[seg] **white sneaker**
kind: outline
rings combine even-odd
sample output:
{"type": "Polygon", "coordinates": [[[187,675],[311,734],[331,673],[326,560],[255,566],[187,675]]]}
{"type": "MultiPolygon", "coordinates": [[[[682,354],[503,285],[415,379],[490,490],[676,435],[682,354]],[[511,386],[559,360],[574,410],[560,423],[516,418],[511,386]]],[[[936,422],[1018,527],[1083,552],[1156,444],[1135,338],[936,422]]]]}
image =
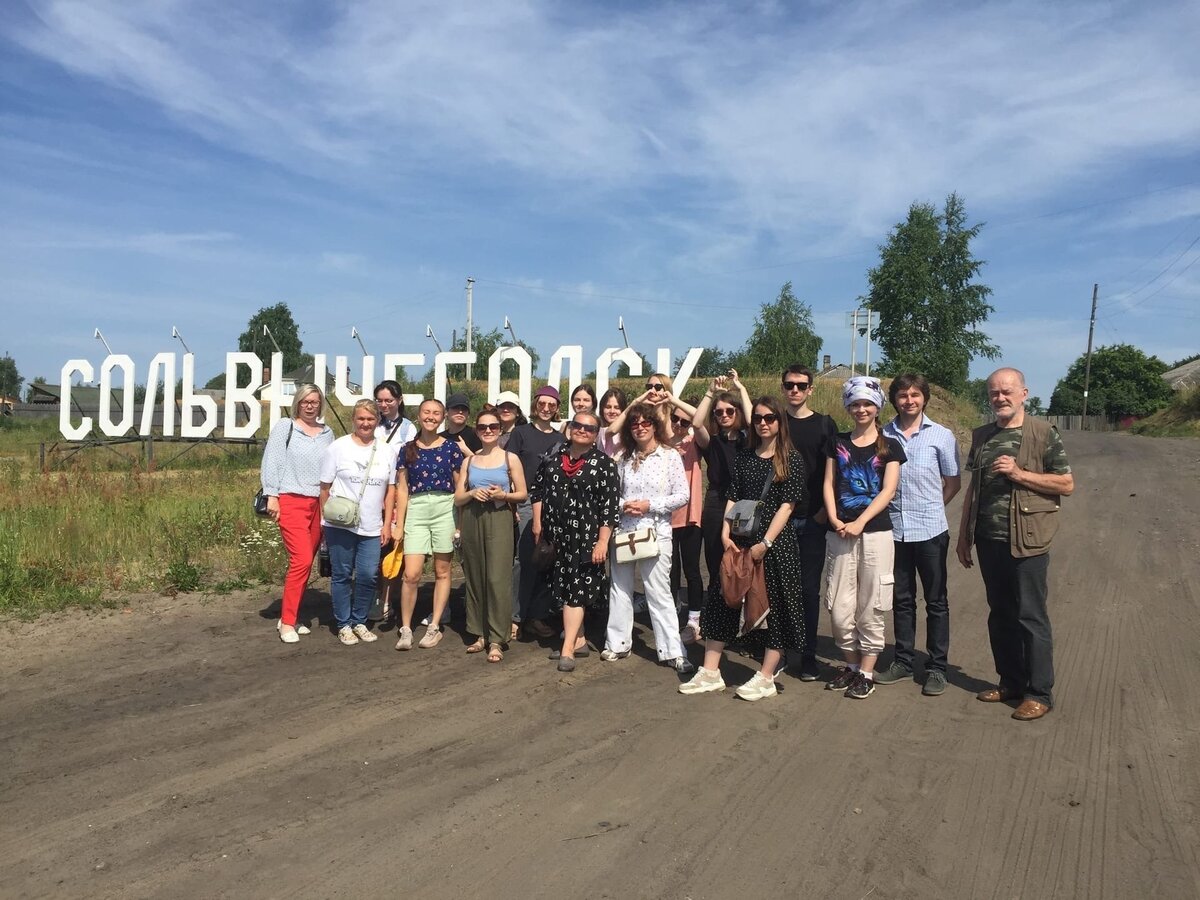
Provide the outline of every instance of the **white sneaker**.
{"type": "Polygon", "coordinates": [[[665,661],[669,665],[679,674],[686,674],[695,671],[695,667],[685,656],[665,661]]]}
{"type": "Polygon", "coordinates": [[[429,626],[418,645],[421,649],[429,649],[435,647],[442,640],[443,634],[443,630],[439,627],[429,626]]]}
{"type": "Polygon", "coordinates": [[[298,623],[295,627],[297,634],[302,635],[308,635],[312,633],[309,627],[303,624],[298,623]]]}
{"type": "Polygon", "coordinates": [[[606,661],[613,661],[626,658],[630,655],[630,651],[616,651],[606,648],[601,651],[600,656],[601,660],[606,661]]]}
{"type": "Polygon", "coordinates": [[[370,631],[365,624],[357,624],[352,628],[353,632],[360,641],[369,643],[374,642],[378,639],[377,635],[370,631]]]}
{"type": "Polygon", "coordinates": [[[280,638],[282,642],[290,644],[299,642],[299,636],[295,627],[281,624],[277,629],[280,638]]]}
{"type": "Polygon", "coordinates": [[[398,630],[398,639],[395,648],[398,651],[407,651],[412,649],[413,633],[411,628],[402,626],[398,630]]]}
{"type": "Polygon", "coordinates": [[[776,695],[777,690],[773,679],[764,677],[760,672],[756,672],[747,682],[737,688],[735,693],[738,697],[751,702],[771,697],[776,695]]]}
{"type": "Polygon", "coordinates": [[[340,628],[338,632],[338,638],[343,645],[349,646],[357,644],[359,640],[350,626],[347,625],[340,628]]]}
{"type": "MultiPolygon", "coordinates": [[[[299,635],[309,635],[311,631],[308,626],[298,623],[294,627],[295,633],[299,635]]],[[[277,621],[277,631],[282,632],[284,626],[281,619],[277,621]]],[[[290,643],[295,642],[290,640],[285,640],[285,642],[290,643]]]]}
{"type": "Polygon", "coordinates": [[[692,679],[679,685],[678,691],[683,694],[696,694],[710,692],[723,691],[726,686],[719,670],[708,670],[702,666],[697,669],[692,679]]]}
{"type": "MultiPolygon", "coordinates": [[[[451,617],[450,614],[450,608],[448,604],[444,610],[439,623],[442,625],[449,623],[451,617]]],[[[432,619],[432,614],[426,616],[421,620],[420,625],[428,627],[431,623],[432,619]]]]}

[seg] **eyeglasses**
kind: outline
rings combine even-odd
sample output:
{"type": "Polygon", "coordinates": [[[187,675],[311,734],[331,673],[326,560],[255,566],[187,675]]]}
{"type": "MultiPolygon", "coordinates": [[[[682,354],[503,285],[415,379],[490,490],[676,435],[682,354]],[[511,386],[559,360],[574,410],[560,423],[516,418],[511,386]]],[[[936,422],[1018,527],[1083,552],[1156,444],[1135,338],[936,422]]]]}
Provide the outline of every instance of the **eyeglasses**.
{"type": "Polygon", "coordinates": [[[751,422],[754,426],[762,423],[771,424],[776,424],[779,420],[779,416],[774,413],[770,413],[766,414],[753,414],[751,418],[751,422]]]}
{"type": "Polygon", "coordinates": [[[714,411],[714,415],[719,418],[725,418],[734,416],[736,409],[731,407],[723,408],[718,407],[714,411]]]}
{"type": "Polygon", "coordinates": [[[559,405],[559,401],[549,400],[538,400],[535,405],[540,409],[557,409],[559,405]]]}
{"type": "Polygon", "coordinates": [[[782,386],[785,391],[797,390],[802,392],[808,390],[811,386],[811,382],[799,382],[783,381],[782,386]]]}
{"type": "Polygon", "coordinates": [[[666,390],[665,384],[660,383],[647,383],[645,386],[648,391],[661,392],[666,390]]]}
{"type": "Polygon", "coordinates": [[[475,426],[475,430],[479,433],[486,433],[494,431],[499,431],[501,427],[499,423],[480,423],[475,426]]]}
{"type": "Polygon", "coordinates": [[[630,423],[630,430],[639,430],[643,428],[653,428],[655,424],[651,421],[646,419],[639,419],[641,420],[634,421],[630,423]]]}
{"type": "Polygon", "coordinates": [[[670,420],[673,425],[682,426],[691,425],[690,420],[676,415],[671,415],[670,420]]]}
{"type": "Polygon", "coordinates": [[[305,399],[300,402],[299,406],[321,406],[321,400],[317,399],[305,399]]]}
{"type": "Polygon", "coordinates": [[[598,433],[599,429],[598,425],[571,420],[568,424],[572,429],[578,429],[590,434],[594,433],[598,433]]]}

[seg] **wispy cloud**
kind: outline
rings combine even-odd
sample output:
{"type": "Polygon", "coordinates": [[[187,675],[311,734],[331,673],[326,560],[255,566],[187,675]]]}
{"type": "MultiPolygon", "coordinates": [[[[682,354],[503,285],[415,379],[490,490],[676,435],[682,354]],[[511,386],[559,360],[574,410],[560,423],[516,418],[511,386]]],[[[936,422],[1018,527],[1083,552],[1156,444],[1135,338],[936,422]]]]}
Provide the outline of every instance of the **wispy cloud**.
{"type": "Polygon", "coordinates": [[[174,233],[154,232],[128,235],[112,234],[90,234],[85,236],[14,241],[14,245],[34,249],[112,250],[141,253],[159,256],[175,257],[192,255],[197,249],[226,244],[237,241],[237,234],[219,231],[198,233],[174,233]]]}

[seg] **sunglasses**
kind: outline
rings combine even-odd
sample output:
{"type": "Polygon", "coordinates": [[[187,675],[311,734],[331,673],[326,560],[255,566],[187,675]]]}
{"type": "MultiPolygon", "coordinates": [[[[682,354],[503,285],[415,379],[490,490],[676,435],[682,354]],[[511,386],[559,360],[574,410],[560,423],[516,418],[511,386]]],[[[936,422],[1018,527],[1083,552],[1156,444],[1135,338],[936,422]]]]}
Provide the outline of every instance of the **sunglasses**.
{"type": "Polygon", "coordinates": [[[495,431],[499,431],[501,427],[499,423],[483,423],[475,425],[475,430],[479,433],[486,433],[495,431]]]}
{"type": "Polygon", "coordinates": [[[653,428],[654,424],[651,420],[641,419],[630,423],[630,430],[639,430],[643,428],[653,428]]]}
{"type": "Polygon", "coordinates": [[[535,405],[540,409],[557,409],[559,405],[559,401],[549,400],[538,400],[535,405]]]}
{"type": "Polygon", "coordinates": [[[714,415],[719,418],[725,418],[734,416],[736,412],[736,408],[729,407],[727,408],[716,408],[714,411],[714,415]]]}
{"type": "Polygon", "coordinates": [[[779,420],[779,416],[774,413],[770,413],[766,414],[753,414],[751,418],[751,422],[754,426],[762,423],[771,424],[776,424],[779,420]]]}
{"type": "Polygon", "coordinates": [[[579,422],[573,420],[567,424],[573,429],[577,429],[590,434],[599,432],[599,426],[594,424],[579,422]]]}
{"type": "Polygon", "coordinates": [[[811,386],[811,382],[801,382],[783,381],[782,386],[785,391],[790,391],[794,390],[801,391],[807,391],[811,386]]]}
{"type": "Polygon", "coordinates": [[[680,426],[686,426],[691,424],[690,420],[686,418],[675,415],[671,415],[670,420],[673,425],[680,426]]]}
{"type": "Polygon", "coordinates": [[[645,386],[648,391],[661,392],[666,390],[665,384],[660,383],[647,383],[645,386]]]}

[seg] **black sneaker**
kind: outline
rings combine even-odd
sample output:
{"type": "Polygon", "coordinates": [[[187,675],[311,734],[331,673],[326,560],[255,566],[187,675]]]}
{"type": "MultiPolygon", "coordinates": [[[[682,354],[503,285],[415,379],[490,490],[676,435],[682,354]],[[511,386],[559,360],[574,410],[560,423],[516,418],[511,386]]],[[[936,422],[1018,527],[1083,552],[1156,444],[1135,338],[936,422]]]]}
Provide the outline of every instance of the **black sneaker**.
{"type": "Polygon", "coordinates": [[[846,667],[840,667],[833,679],[826,683],[825,689],[835,691],[846,691],[856,679],[859,674],[846,667]]]}
{"type": "Polygon", "coordinates": [[[864,699],[870,696],[873,692],[875,688],[874,681],[865,677],[865,676],[858,672],[855,679],[845,691],[845,697],[856,699],[864,699]]]}
{"type": "Polygon", "coordinates": [[[813,682],[819,680],[820,676],[820,667],[815,659],[803,659],[799,671],[799,679],[803,682],[813,682]]]}

